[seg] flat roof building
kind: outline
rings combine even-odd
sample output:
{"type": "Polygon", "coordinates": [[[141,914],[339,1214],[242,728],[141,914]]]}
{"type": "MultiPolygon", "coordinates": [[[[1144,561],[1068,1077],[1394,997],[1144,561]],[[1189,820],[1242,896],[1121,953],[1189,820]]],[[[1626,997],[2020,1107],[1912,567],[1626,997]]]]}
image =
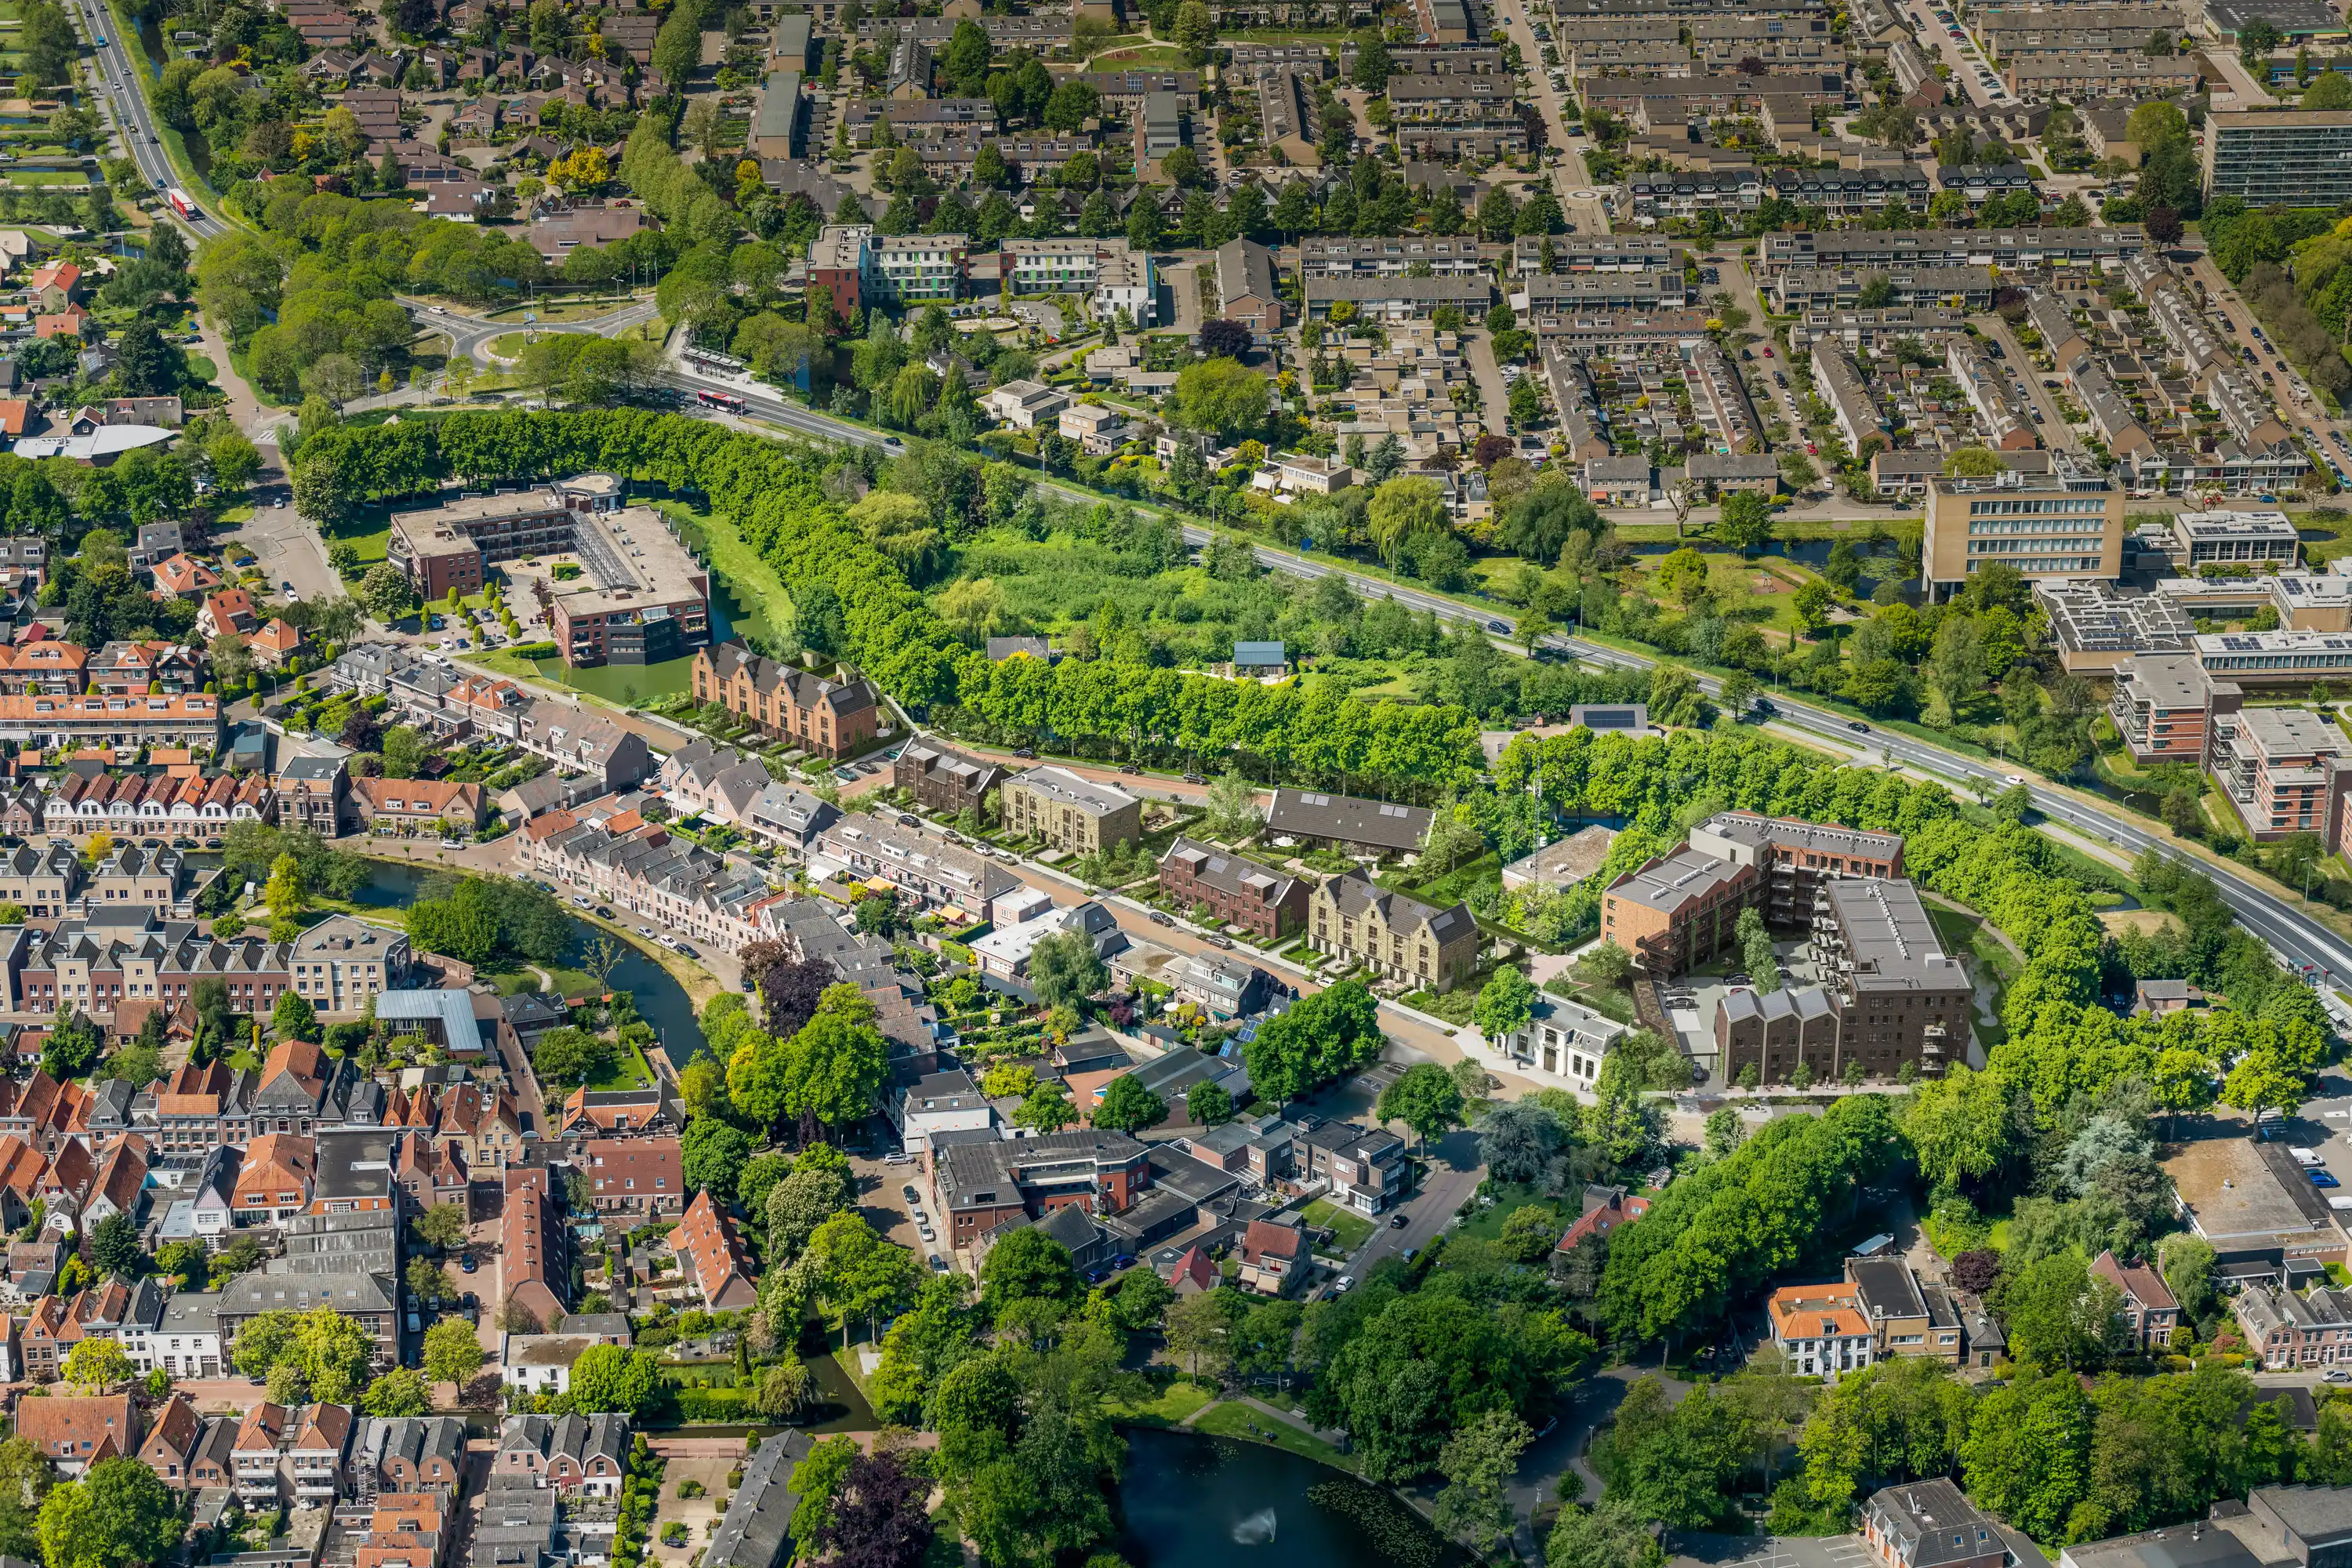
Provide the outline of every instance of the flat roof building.
{"type": "Polygon", "coordinates": [[[2192,637],[2191,647],[2203,668],[2248,688],[2289,685],[2307,686],[2317,680],[2338,680],[2352,676],[2352,636],[2324,632],[2273,631],[2255,633],[2201,634],[2192,637]]]}
{"type": "Polygon", "coordinates": [[[2274,562],[2292,564],[2298,557],[2300,539],[2294,525],[2282,510],[2222,510],[2176,513],[2171,525],[2175,561],[2189,572],[2207,563],[2274,562]]]}
{"type": "Polygon", "coordinates": [[[2203,182],[2209,197],[2233,194],[2252,205],[2332,205],[2352,201],[2352,110],[2305,110],[2298,109],[2223,111],[2208,114],[2202,161],[2203,182]]]}
{"type": "Polygon", "coordinates": [[[1941,1073],[1953,1061],[1965,1060],[1969,1037],[1972,987],[1962,963],[1946,952],[1913,884],[1885,879],[1832,879],[1821,885],[1816,900],[1813,952],[1842,1016],[1836,1070],[1856,1060],[1872,1079],[1894,1078],[1905,1064],[1929,1075],[1941,1073]]]}
{"type": "Polygon", "coordinates": [[[2243,709],[2213,724],[2213,772],[2257,841],[2303,832],[2318,834],[2329,854],[2340,847],[2344,834],[2344,805],[2352,793],[2352,740],[2332,721],[2307,710],[2262,707],[2243,709]]]}
{"type": "Polygon", "coordinates": [[[2194,621],[2180,606],[2162,595],[2123,594],[2111,584],[2092,579],[2042,581],[2033,585],[2033,598],[2047,616],[2063,668],[2073,671],[2108,669],[2140,654],[2185,651],[2195,634],[2194,621]]]}
{"type": "Polygon", "coordinates": [[[394,515],[388,557],[408,574],[426,601],[482,591],[489,564],[524,557],[571,552],[584,570],[579,578],[548,584],[553,598],[551,623],[559,652],[568,665],[646,664],[683,657],[709,643],[709,574],[674,533],[667,519],[655,509],[623,507],[626,481],[614,474],[586,474],[526,492],[463,496],[436,508],[394,515]]]}
{"type": "Polygon", "coordinates": [[[2114,580],[2120,574],[2126,493],[2104,473],[2059,454],[2047,479],[2031,479],[2011,470],[1985,479],[1941,476],[1929,479],[1923,547],[1923,582],[1930,599],[1946,599],[1984,565],[1997,562],[2012,567],[2027,578],[2092,577],[2114,580]]]}
{"type": "Polygon", "coordinates": [[[2193,655],[2179,653],[2145,653],[2128,657],[2116,666],[2110,716],[2136,760],[2143,763],[2179,761],[2202,764],[2212,743],[2214,717],[2237,711],[2242,704],[2242,691],[2235,684],[2209,676],[2193,655]]]}

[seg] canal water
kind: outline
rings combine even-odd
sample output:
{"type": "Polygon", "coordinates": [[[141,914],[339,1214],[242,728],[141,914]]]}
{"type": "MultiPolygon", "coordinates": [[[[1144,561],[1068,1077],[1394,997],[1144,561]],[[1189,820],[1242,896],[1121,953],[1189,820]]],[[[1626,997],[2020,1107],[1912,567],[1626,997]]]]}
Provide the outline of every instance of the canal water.
{"type": "MultiPolygon", "coordinates": [[[[673,1064],[683,1067],[700,1047],[702,1041],[693,1005],[681,984],[632,937],[625,945],[625,955],[611,977],[614,990],[630,993],[641,1016],[656,1030],[673,1064]]],[[[353,894],[352,902],[373,909],[398,910],[415,902],[426,879],[440,873],[427,867],[369,858],[370,879],[353,894]]],[[[572,918],[573,944],[564,962],[576,969],[582,951],[598,927],[572,918]]]]}
{"type": "Polygon", "coordinates": [[[1118,1551],[1139,1568],[1460,1568],[1468,1559],[1394,1495],[1307,1458],[1272,1447],[1227,1439],[1188,1429],[1129,1428],[1129,1453],[1118,1490],[1123,1529],[1118,1551]]]}

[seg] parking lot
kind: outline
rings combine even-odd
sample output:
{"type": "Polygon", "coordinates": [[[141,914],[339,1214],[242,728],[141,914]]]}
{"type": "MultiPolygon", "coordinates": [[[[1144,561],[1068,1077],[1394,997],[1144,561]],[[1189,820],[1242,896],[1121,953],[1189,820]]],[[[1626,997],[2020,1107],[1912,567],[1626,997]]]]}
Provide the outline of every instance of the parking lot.
{"type": "Polygon", "coordinates": [[[918,1163],[889,1164],[884,1159],[853,1153],[851,1163],[858,1188],[862,1214],[890,1242],[923,1255],[931,1271],[943,1273],[954,1266],[950,1247],[938,1234],[938,1215],[933,1213],[930,1198],[924,1193],[918,1163]]]}

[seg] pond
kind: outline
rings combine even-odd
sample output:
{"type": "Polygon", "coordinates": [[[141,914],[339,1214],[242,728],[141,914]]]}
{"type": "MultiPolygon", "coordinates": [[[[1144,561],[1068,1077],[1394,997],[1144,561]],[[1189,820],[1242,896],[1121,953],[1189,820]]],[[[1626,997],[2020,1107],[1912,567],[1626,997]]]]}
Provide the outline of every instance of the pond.
{"type": "Polygon", "coordinates": [[[1212,1563],[1239,1568],[1459,1568],[1467,1559],[1395,1496],[1317,1461],[1277,1448],[1181,1429],[1130,1428],[1128,1461],[1118,1492],[1123,1531],[1118,1550],[1139,1568],[1201,1568],[1212,1563]]]}
{"type": "MultiPolygon", "coordinates": [[[[691,689],[692,656],[645,665],[611,664],[589,667],[569,667],[559,658],[552,656],[530,661],[541,678],[605,700],[631,707],[691,689]]],[[[734,637],[739,618],[751,618],[724,578],[713,571],[709,603],[713,647],[734,637]]]]}
{"type": "MultiPolygon", "coordinates": [[[[655,1028],[673,1063],[681,1067],[700,1048],[702,1041],[694,1007],[680,983],[632,940],[625,946],[625,955],[610,978],[614,990],[631,993],[641,1016],[655,1028]]],[[[437,873],[430,868],[369,858],[370,878],[352,896],[352,903],[372,909],[398,910],[415,901],[425,880],[437,873]]],[[[581,951],[597,927],[573,918],[573,946],[565,962],[576,967],[581,951]]]]}

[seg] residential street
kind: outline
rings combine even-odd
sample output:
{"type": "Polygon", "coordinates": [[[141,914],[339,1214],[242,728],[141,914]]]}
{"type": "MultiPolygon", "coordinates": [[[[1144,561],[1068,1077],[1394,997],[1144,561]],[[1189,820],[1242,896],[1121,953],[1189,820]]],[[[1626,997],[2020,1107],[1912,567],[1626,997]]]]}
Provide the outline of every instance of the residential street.
{"type": "Polygon", "coordinates": [[[1584,160],[1568,134],[1560,95],[1552,89],[1541,64],[1540,47],[1520,0],[1500,0],[1496,12],[1510,40],[1518,47],[1525,68],[1524,77],[1546,125],[1550,146],[1560,151],[1559,162],[1549,172],[1570,233],[1606,234],[1610,228],[1605,191],[1597,191],[1584,160]],[[1575,192],[1594,193],[1579,198],[1575,192]]]}
{"type": "Polygon", "coordinates": [[[1468,366],[1481,402],[1479,420],[1486,431],[1498,435],[1507,434],[1507,408],[1508,386],[1494,354],[1491,333],[1482,328],[1465,332],[1468,366]]]}
{"type": "Polygon", "coordinates": [[[1970,322],[1998,343],[2006,358],[2006,364],[2019,372],[2034,406],[2046,421],[2036,428],[2046,442],[2077,452],[2084,449],[2080,437],[2064,416],[2054,391],[2043,384],[2043,374],[2022,348],[2011,327],[1998,313],[1973,317],[1970,322]]]}

